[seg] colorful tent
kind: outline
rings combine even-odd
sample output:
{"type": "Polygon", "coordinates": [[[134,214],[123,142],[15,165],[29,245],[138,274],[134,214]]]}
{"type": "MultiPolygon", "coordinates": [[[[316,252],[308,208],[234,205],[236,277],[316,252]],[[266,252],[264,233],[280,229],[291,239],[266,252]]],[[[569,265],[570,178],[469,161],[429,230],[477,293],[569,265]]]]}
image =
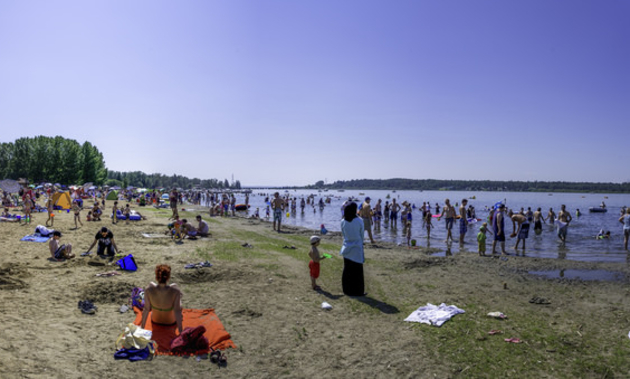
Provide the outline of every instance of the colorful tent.
{"type": "Polygon", "coordinates": [[[107,200],[118,200],[118,191],[114,190],[112,190],[107,194],[106,199],[107,200]]]}
{"type": "Polygon", "coordinates": [[[57,192],[53,194],[53,205],[55,209],[61,209],[65,210],[70,209],[72,205],[72,201],[69,192],[57,192]]]}

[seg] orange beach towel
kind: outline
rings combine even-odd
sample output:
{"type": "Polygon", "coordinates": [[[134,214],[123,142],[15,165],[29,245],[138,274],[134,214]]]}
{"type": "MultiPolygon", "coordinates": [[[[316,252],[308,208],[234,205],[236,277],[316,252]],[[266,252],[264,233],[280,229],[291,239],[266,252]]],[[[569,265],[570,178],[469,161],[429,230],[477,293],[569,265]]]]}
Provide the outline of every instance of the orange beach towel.
{"type": "MultiPolygon", "coordinates": [[[[214,312],[214,309],[183,309],[183,328],[192,327],[196,327],[202,325],[207,329],[204,335],[208,340],[211,348],[216,350],[230,348],[237,348],[232,340],[230,334],[226,331],[218,317],[214,312]]],[[[156,353],[160,355],[176,355],[170,351],[170,344],[177,335],[177,329],[176,325],[163,325],[151,323],[151,315],[149,315],[145,328],[153,331],[152,338],[158,345],[156,353]]],[[[142,318],[142,311],[134,306],[134,311],[136,315],[134,324],[140,325],[142,318]]],[[[198,351],[191,355],[196,355],[208,353],[207,349],[206,351],[198,351]]]]}

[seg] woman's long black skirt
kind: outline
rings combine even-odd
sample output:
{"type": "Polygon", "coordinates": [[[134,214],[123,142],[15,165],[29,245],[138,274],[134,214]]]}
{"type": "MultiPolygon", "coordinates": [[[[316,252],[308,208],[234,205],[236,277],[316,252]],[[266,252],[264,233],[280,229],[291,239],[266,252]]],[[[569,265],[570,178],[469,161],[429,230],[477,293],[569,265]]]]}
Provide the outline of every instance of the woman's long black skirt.
{"type": "Polygon", "coordinates": [[[351,260],[344,258],[344,266],[342,276],[342,286],[344,294],[350,296],[365,296],[364,282],[363,264],[357,263],[351,260]]]}

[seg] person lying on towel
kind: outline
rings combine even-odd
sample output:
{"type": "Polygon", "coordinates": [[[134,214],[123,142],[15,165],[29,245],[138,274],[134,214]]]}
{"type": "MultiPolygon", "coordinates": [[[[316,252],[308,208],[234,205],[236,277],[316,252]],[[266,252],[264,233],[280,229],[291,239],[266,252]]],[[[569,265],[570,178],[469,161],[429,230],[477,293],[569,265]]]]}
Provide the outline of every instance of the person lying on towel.
{"type": "Polygon", "coordinates": [[[151,324],[172,325],[176,324],[179,334],[183,332],[182,323],[183,319],[182,314],[181,300],[182,294],[180,289],[175,283],[167,285],[168,280],[170,279],[171,269],[169,265],[157,265],[155,271],[157,283],[151,282],[144,292],[144,307],[142,315],[141,326],[144,330],[149,313],[151,313],[151,324]]]}

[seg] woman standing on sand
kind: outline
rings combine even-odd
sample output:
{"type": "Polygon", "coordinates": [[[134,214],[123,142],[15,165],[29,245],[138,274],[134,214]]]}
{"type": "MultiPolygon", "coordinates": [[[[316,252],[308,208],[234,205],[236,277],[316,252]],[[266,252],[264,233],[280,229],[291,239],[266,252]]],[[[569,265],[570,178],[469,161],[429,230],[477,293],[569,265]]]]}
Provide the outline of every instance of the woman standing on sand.
{"type": "Polygon", "coordinates": [[[363,248],[364,230],[363,220],[357,217],[357,203],[351,202],[344,208],[344,217],[341,223],[341,230],[343,237],[343,243],[340,254],[344,259],[344,266],[342,276],[342,286],[344,294],[351,296],[365,296],[364,285],[363,264],[365,260],[363,248]]]}

